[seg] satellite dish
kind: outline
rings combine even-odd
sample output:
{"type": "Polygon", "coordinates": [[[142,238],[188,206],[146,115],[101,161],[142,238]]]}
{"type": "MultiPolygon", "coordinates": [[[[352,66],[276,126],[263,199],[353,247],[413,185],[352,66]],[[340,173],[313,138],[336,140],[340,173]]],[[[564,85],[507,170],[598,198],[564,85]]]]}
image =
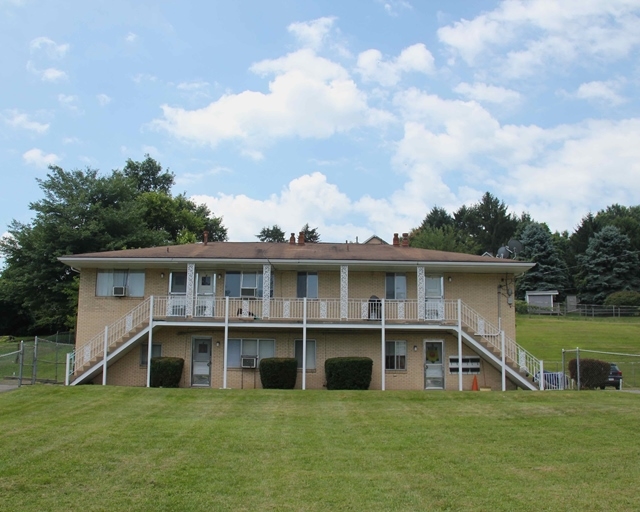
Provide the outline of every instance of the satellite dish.
{"type": "Polygon", "coordinates": [[[509,258],[510,256],[510,252],[508,248],[504,246],[503,246],[498,249],[496,257],[499,258],[509,258]]]}
{"type": "Polygon", "coordinates": [[[508,243],[508,249],[510,253],[512,253],[514,258],[523,251],[524,247],[522,243],[522,242],[519,241],[514,239],[510,239],[508,243]]]}

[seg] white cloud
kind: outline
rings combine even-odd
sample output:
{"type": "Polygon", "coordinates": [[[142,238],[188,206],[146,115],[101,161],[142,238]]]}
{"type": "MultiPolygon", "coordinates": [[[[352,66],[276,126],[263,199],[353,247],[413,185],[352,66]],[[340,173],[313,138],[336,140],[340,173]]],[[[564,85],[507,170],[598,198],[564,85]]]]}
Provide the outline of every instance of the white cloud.
{"type": "Polygon", "coordinates": [[[6,123],[12,127],[32,131],[41,134],[46,132],[49,128],[49,123],[42,123],[31,120],[27,114],[19,112],[18,110],[9,110],[4,117],[6,123]]]}
{"type": "Polygon", "coordinates": [[[62,140],[63,144],[75,144],[80,142],[80,140],[76,137],[64,137],[62,140]]]}
{"type": "Polygon", "coordinates": [[[275,139],[292,137],[309,138],[324,138],[359,127],[378,125],[389,122],[390,114],[368,107],[366,96],[356,85],[342,66],[318,56],[311,50],[303,49],[278,59],[261,61],[251,67],[252,72],[262,75],[276,75],[269,83],[269,92],[246,91],[236,94],[227,94],[203,108],[192,110],[162,105],[163,118],[155,120],[152,125],[166,131],[183,140],[214,146],[225,140],[239,140],[249,156],[255,157],[262,147],[275,139]]]}
{"type": "Polygon", "coordinates": [[[109,104],[112,100],[112,98],[107,95],[103,93],[101,93],[95,96],[100,106],[105,106],[109,104]]]}
{"type": "Polygon", "coordinates": [[[356,71],[361,75],[364,81],[371,81],[379,83],[384,86],[394,86],[400,81],[402,73],[415,72],[430,74],[435,71],[434,62],[434,58],[424,44],[420,43],[408,47],[403,50],[397,58],[385,61],[380,51],[375,49],[367,50],[359,54],[356,67],[356,71]]]}
{"type": "Polygon", "coordinates": [[[59,44],[47,37],[40,37],[33,39],[30,43],[30,48],[32,52],[42,52],[51,59],[61,59],[66,55],[70,47],[69,43],[59,44]]]}
{"type": "Polygon", "coordinates": [[[56,165],[60,161],[60,157],[54,153],[46,154],[41,150],[37,148],[32,149],[27,151],[22,155],[25,162],[26,163],[40,168],[44,168],[50,165],[56,165]]]}
{"type": "Polygon", "coordinates": [[[510,78],[530,76],[553,63],[560,65],[590,65],[594,60],[609,61],[628,56],[632,50],[640,45],[640,33],[637,29],[640,22],[637,2],[625,0],[567,0],[560,2],[553,0],[504,0],[496,9],[482,14],[471,20],[463,19],[438,30],[439,39],[448,46],[454,56],[460,56],[468,65],[477,65],[485,61],[492,67],[497,67],[504,76],[510,78]]]}
{"type": "Polygon", "coordinates": [[[222,166],[215,166],[202,172],[194,173],[184,173],[177,175],[175,180],[177,185],[186,185],[196,183],[208,177],[223,174],[227,174],[233,172],[230,168],[222,166]]]}
{"type": "Polygon", "coordinates": [[[335,19],[334,17],[323,17],[307,22],[296,22],[292,23],[287,27],[288,31],[294,35],[300,44],[304,47],[316,50],[320,49],[331,30],[335,19]]]}
{"type": "Polygon", "coordinates": [[[27,70],[35,75],[39,76],[42,81],[53,82],[57,82],[65,80],[69,77],[67,75],[64,71],[54,68],[39,69],[34,65],[32,61],[28,61],[26,66],[27,70]]]}
{"type": "Polygon", "coordinates": [[[626,99],[618,93],[623,83],[619,80],[609,80],[607,81],[594,81],[581,84],[575,93],[576,98],[585,100],[602,102],[614,106],[624,103],[626,99]]]}
{"type": "Polygon", "coordinates": [[[382,4],[387,14],[393,17],[397,17],[402,10],[412,10],[413,8],[411,4],[405,0],[376,0],[381,4],[382,4]]]}
{"type": "Polygon", "coordinates": [[[157,81],[157,77],[153,75],[145,73],[139,73],[132,77],[132,79],[136,84],[140,84],[144,81],[148,81],[153,82],[157,81]]]}
{"type": "Polygon", "coordinates": [[[125,37],[125,41],[128,43],[134,43],[137,39],[138,38],[137,34],[133,33],[134,32],[129,32],[125,37]]]}
{"type": "Polygon", "coordinates": [[[209,87],[209,83],[205,81],[199,80],[188,82],[182,82],[177,85],[177,89],[187,91],[198,91],[209,87]]]}
{"type": "Polygon", "coordinates": [[[482,102],[501,104],[513,104],[518,103],[521,99],[521,94],[513,90],[478,82],[473,84],[469,84],[463,82],[454,88],[454,91],[470,99],[482,102]]]}
{"type": "Polygon", "coordinates": [[[82,113],[77,105],[78,97],[74,95],[67,95],[60,93],[62,94],[58,94],[58,101],[62,107],[74,112],[78,113],[82,113]]]}

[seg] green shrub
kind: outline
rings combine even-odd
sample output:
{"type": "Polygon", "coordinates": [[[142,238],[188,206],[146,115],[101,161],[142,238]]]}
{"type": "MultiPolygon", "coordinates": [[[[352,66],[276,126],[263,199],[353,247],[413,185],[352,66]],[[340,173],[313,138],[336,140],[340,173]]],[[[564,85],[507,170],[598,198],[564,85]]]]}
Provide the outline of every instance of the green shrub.
{"type": "Polygon", "coordinates": [[[184,359],[173,357],[153,357],[151,360],[151,387],[178,388],[180,382],[184,366],[184,359]]]}
{"type": "MultiPolygon", "coordinates": [[[[600,386],[607,381],[610,371],[610,363],[595,359],[584,359],[580,358],[580,385],[582,389],[594,389],[600,386]]],[[[570,360],[568,365],[571,378],[577,382],[577,361],[575,358],[570,360]]]]}
{"type": "Polygon", "coordinates": [[[515,309],[516,313],[521,314],[528,314],[528,305],[526,301],[524,300],[516,300],[515,303],[515,309]]]}
{"type": "Polygon", "coordinates": [[[297,360],[294,358],[275,358],[261,358],[259,369],[262,386],[265,389],[294,389],[297,377],[297,360]]]}
{"type": "Polygon", "coordinates": [[[365,390],[369,388],[371,380],[373,361],[367,357],[340,357],[327,359],[325,363],[325,371],[327,383],[327,389],[332,390],[342,389],[365,390]]]}
{"type": "Polygon", "coordinates": [[[635,306],[640,307],[640,292],[634,291],[619,291],[611,294],[607,296],[604,302],[604,306],[635,306]]]}

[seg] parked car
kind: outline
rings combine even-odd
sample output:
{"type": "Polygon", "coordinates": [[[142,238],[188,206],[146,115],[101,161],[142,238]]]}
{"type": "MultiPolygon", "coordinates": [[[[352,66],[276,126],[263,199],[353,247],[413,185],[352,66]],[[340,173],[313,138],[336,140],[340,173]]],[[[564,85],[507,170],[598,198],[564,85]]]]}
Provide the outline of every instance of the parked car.
{"type": "Polygon", "coordinates": [[[622,381],[622,373],[619,369],[616,363],[610,363],[610,372],[607,381],[600,386],[601,389],[605,389],[606,386],[612,386],[616,389],[620,389],[622,381]]]}

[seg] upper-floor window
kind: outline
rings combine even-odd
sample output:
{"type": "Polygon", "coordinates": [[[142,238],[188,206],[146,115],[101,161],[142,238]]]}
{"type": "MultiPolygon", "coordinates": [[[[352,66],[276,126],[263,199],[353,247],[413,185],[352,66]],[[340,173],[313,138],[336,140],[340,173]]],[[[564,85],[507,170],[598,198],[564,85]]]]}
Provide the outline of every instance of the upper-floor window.
{"type": "Polygon", "coordinates": [[[145,284],[145,272],[138,270],[98,270],[96,282],[96,296],[114,296],[114,288],[123,288],[126,296],[137,297],[143,297],[145,284]]]}
{"type": "Polygon", "coordinates": [[[407,290],[406,275],[402,273],[386,273],[386,299],[397,300],[405,300],[407,297],[407,290]]]}
{"type": "Polygon", "coordinates": [[[318,298],[318,277],[317,272],[298,272],[297,281],[297,298],[318,298]]]}
{"type": "Polygon", "coordinates": [[[173,294],[183,295],[186,294],[187,284],[187,272],[172,272],[170,278],[170,293],[173,294]]]}
{"type": "Polygon", "coordinates": [[[442,298],[443,294],[443,288],[442,284],[443,278],[440,276],[425,276],[425,293],[427,298],[442,298]]]}
{"type": "MultiPolygon", "coordinates": [[[[263,272],[227,271],[225,277],[225,296],[232,297],[263,297],[263,272]]],[[[272,273],[271,296],[273,295],[273,275],[272,273]]]]}

